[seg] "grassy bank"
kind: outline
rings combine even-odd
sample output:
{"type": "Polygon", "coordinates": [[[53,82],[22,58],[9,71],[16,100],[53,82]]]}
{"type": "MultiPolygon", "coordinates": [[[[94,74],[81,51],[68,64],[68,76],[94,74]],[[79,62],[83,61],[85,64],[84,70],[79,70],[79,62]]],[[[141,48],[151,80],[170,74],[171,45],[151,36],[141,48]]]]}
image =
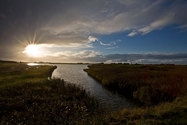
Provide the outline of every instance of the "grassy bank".
{"type": "Polygon", "coordinates": [[[146,107],[140,107],[134,108],[130,110],[126,109],[124,109],[119,112],[109,114],[105,120],[107,124],[108,123],[114,125],[122,125],[120,124],[127,125],[125,124],[130,125],[186,125],[187,123],[187,94],[185,94],[181,96],[176,98],[173,102],[164,102],[154,106],[146,107]]]}
{"type": "Polygon", "coordinates": [[[166,101],[170,101],[178,96],[184,92],[187,88],[187,66],[177,65],[140,65],[118,64],[96,64],[90,66],[85,71],[90,75],[99,81],[102,85],[107,87],[112,90],[115,91],[119,92],[123,94],[127,97],[138,100],[141,103],[147,105],[158,104],[159,102],[166,101]]]}
{"type": "Polygon", "coordinates": [[[57,79],[55,80],[48,80],[48,77],[50,77],[52,72],[56,67],[50,66],[28,66],[23,63],[5,62],[1,62],[0,65],[0,125],[9,124],[15,125],[18,124],[34,125],[41,124],[87,124],[101,124],[102,122],[100,115],[102,111],[98,104],[96,100],[88,95],[85,91],[79,88],[72,85],[66,83],[62,80],[57,79]]]}
{"type": "Polygon", "coordinates": [[[32,83],[39,82],[45,80],[49,77],[51,76],[51,74],[56,67],[54,66],[29,66],[25,63],[7,62],[0,62],[0,88],[2,88],[10,86],[17,86],[21,85],[25,83],[31,82],[32,83]]]}
{"type": "Polygon", "coordinates": [[[145,105],[142,107],[137,107],[130,110],[126,109],[122,110],[119,112],[114,112],[106,116],[105,121],[106,123],[114,125],[122,124],[143,125],[167,125],[178,124],[180,125],[187,124],[187,66],[171,65],[140,65],[118,64],[95,64],[89,66],[89,69],[84,70],[90,75],[99,81],[103,86],[107,87],[113,91],[116,91],[136,100],[141,103],[145,105]]]}

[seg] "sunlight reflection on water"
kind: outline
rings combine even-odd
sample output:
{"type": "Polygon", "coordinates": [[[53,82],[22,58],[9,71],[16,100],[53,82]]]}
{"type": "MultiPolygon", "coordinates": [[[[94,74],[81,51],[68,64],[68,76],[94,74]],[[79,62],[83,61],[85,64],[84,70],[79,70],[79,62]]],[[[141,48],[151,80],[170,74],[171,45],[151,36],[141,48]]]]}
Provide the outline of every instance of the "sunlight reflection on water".
{"type": "Polygon", "coordinates": [[[40,64],[36,63],[29,63],[26,65],[31,66],[36,66],[40,64]]]}

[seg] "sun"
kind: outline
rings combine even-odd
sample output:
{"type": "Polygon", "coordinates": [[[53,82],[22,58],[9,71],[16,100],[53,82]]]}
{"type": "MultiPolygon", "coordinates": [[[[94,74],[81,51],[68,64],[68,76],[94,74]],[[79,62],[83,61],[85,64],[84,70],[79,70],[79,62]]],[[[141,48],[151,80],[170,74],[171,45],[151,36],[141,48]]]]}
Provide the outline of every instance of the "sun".
{"type": "Polygon", "coordinates": [[[24,53],[31,57],[41,57],[42,53],[40,47],[40,45],[34,44],[29,44],[29,46],[28,44],[23,52],[24,53]]]}

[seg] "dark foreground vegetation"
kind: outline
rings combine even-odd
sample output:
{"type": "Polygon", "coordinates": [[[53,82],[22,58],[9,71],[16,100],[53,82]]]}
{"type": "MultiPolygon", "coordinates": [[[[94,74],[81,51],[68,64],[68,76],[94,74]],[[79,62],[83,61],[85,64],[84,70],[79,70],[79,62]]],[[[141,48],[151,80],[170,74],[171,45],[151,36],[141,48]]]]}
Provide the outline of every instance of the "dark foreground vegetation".
{"type": "Polygon", "coordinates": [[[89,66],[89,69],[84,70],[90,75],[99,81],[104,86],[108,88],[113,91],[116,91],[120,93],[125,95],[125,96],[134,100],[144,106],[130,110],[125,109],[120,112],[114,113],[108,116],[107,121],[108,123],[119,124],[177,124],[187,124],[187,66],[181,65],[141,65],[119,64],[95,64],[89,66]]]}
{"type": "MultiPolygon", "coordinates": [[[[103,85],[123,93],[123,90],[128,91],[125,86],[133,85],[133,87],[128,89],[132,90],[130,97],[140,100],[140,102],[146,106],[142,107],[138,107],[131,109],[123,109],[123,110],[110,113],[106,113],[102,107],[100,107],[97,101],[82,89],[58,79],[50,79],[51,73],[57,67],[53,66],[28,66],[24,63],[8,62],[0,62],[0,125],[64,125],[68,124],[77,125],[75,124],[84,125],[124,125],[128,124],[131,125],[148,125],[152,124],[156,125],[159,124],[163,125],[180,124],[187,124],[187,104],[186,77],[186,66],[158,65],[129,65],[115,64],[107,65],[99,64],[90,66],[88,70],[86,70],[89,74],[101,81],[103,85]],[[159,100],[157,105],[153,105],[154,99],[158,96],[164,99],[159,100]],[[175,83],[177,80],[178,84],[175,83]],[[129,77],[124,77],[126,75],[129,77]],[[168,88],[167,90],[166,84],[168,88]]],[[[125,91],[125,95],[129,95],[125,91]]]]}
{"type": "Polygon", "coordinates": [[[36,125],[69,124],[101,124],[101,117],[99,117],[100,112],[103,111],[99,107],[98,103],[95,99],[91,97],[83,90],[79,88],[72,85],[66,83],[62,80],[57,79],[51,80],[47,78],[51,76],[52,71],[57,67],[51,66],[28,66],[22,63],[6,62],[1,62],[0,65],[0,124],[3,125],[36,125]]]}

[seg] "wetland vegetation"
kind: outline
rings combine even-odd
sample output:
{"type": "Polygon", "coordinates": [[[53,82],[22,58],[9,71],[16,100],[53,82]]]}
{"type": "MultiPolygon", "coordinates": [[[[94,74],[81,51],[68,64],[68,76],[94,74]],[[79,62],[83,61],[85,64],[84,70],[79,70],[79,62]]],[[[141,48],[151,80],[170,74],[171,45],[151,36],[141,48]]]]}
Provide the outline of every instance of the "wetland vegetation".
{"type": "Polygon", "coordinates": [[[145,124],[149,125],[152,124],[156,125],[163,124],[167,125],[176,124],[187,124],[187,119],[187,66],[183,65],[142,65],[120,64],[97,64],[89,65],[85,71],[100,82],[105,87],[109,88],[109,90],[118,92],[123,95],[135,101],[138,105],[130,110],[125,108],[119,111],[107,112],[104,109],[95,98],[89,95],[86,91],[79,87],[72,84],[68,84],[64,80],[58,79],[50,79],[51,75],[56,66],[39,65],[33,66],[29,66],[25,63],[7,62],[0,61],[0,124],[4,125],[5,124],[24,124],[28,125],[47,124],[85,124],[102,125],[106,124],[115,125],[127,124],[138,125],[145,124]]]}
{"type": "Polygon", "coordinates": [[[124,109],[119,112],[113,113],[108,116],[108,123],[117,124],[169,124],[167,125],[174,124],[187,124],[187,65],[170,65],[162,64],[158,65],[128,64],[94,64],[87,67],[89,68],[84,70],[90,75],[99,81],[104,86],[108,88],[113,91],[116,91],[130,98],[136,102],[142,105],[129,110],[128,109],[124,109]]]}
{"type": "Polygon", "coordinates": [[[8,62],[1,62],[0,65],[0,125],[9,124],[15,125],[18,124],[34,125],[49,124],[96,124],[101,121],[99,115],[102,110],[99,106],[97,100],[90,96],[82,89],[72,85],[66,83],[62,80],[58,79],[51,79],[47,78],[50,77],[52,72],[56,67],[54,66],[29,66],[24,63],[8,62]]]}

